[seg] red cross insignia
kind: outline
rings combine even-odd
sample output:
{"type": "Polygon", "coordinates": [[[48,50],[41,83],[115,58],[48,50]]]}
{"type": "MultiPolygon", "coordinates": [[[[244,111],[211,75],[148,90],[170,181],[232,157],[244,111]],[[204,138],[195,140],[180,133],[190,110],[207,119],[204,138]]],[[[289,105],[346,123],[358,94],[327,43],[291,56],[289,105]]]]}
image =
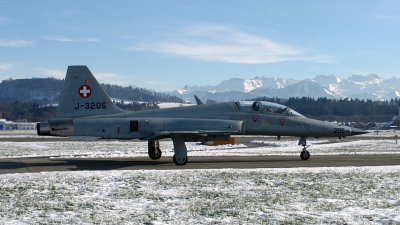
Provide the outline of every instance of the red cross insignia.
{"type": "Polygon", "coordinates": [[[279,119],[279,121],[281,125],[282,126],[283,126],[286,120],[287,119],[279,119]]]}
{"type": "Polygon", "coordinates": [[[254,122],[258,122],[257,121],[259,117],[259,115],[251,115],[252,118],[254,122]]]}
{"type": "Polygon", "coordinates": [[[79,89],[78,91],[79,95],[83,98],[88,98],[91,94],[91,88],[87,85],[82,85],[79,89]]]}

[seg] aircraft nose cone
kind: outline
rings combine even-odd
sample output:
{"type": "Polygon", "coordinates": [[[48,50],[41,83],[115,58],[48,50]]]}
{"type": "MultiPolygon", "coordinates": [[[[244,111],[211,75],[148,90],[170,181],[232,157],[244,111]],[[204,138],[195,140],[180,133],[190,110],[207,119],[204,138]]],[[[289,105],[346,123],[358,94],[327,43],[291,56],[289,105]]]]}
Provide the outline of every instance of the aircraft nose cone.
{"type": "Polygon", "coordinates": [[[351,135],[359,135],[368,133],[370,132],[360,129],[356,128],[352,128],[351,131],[351,135]]]}

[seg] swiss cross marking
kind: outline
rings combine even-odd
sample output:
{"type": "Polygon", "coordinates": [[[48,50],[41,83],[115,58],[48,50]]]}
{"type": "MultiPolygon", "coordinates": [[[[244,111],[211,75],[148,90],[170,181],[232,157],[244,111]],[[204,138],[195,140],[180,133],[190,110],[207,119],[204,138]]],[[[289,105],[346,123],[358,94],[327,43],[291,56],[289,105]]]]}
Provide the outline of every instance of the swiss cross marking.
{"type": "Polygon", "coordinates": [[[259,117],[259,115],[251,115],[252,118],[254,122],[258,122],[257,121],[259,117]]]}
{"type": "Polygon", "coordinates": [[[286,120],[287,119],[279,119],[279,121],[281,125],[282,126],[283,126],[286,120]]]}
{"type": "Polygon", "coordinates": [[[91,89],[90,87],[86,85],[82,85],[79,89],[78,91],[79,95],[83,98],[88,98],[91,94],[91,89]]]}

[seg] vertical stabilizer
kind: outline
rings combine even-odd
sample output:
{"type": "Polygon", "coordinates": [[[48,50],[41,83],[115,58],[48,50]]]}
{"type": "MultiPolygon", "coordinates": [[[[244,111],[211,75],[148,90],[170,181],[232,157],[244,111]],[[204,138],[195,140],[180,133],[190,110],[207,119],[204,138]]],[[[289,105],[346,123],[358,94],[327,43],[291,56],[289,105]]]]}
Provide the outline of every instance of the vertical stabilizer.
{"type": "Polygon", "coordinates": [[[73,118],[90,116],[119,113],[124,111],[116,106],[109,97],[90,71],[87,66],[69,66],[67,72],[62,92],[60,97],[60,101],[56,115],[56,118],[73,118]]]}
{"type": "Polygon", "coordinates": [[[196,101],[197,105],[202,105],[203,103],[195,94],[194,97],[196,101]]]}

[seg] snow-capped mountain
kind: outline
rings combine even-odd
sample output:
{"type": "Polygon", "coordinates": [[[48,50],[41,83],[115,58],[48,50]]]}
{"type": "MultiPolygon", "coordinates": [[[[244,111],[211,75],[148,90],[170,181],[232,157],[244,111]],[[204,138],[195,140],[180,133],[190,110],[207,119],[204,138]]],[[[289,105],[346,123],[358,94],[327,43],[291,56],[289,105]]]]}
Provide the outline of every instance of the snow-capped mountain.
{"type": "Polygon", "coordinates": [[[314,79],[299,80],[278,78],[263,76],[258,76],[252,79],[233,78],[226,80],[215,86],[208,85],[200,86],[186,86],[179,90],[172,91],[170,94],[175,95],[183,99],[194,102],[193,95],[197,95],[200,99],[204,101],[208,100],[225,101],[242,100],[264,96],[269,97],[289,98],[292,97],[311,97],[316,98],[323,97],[341,99],[348,98],[357,99],[367,99],[384,101],[393,99],[400,98],[400,78],[393,77],[389,79],[385,79],[375,74],[369,74],[367,75],[352,75],[346,79],[333,75],[317,75],[314,79]]]}
{"type": "Polygon", "coordinates": [[[248,79],[232,78],[229,80],[222,81],[221,83],[216,86],[215,90],[219,92],[236,91],[247,93],[257,89],[263,89],[267,88],[278,89],[284,88],[289,85],[296,83],[296,81],[292,79],[270,78],[269,78],[265,76],[260,76],[262,77],[256,77],[252,79],[248,79]]]}
{"type": "Polygon", "coordinates": [[[235,91],[241,92],[248,93],[254,90],[259,89],[265,88],[278,89],[284,88],[287,86],[298,82],[298,81],[291,79],[273,78],[269,78],[265,76],[260,77],[256,77],[252,79],[248,79],[232,78],[231,79],[222,81],[221,83],[215,86],[208,85],[200,86],[199,85],[191,86],[186,85],[182,89],[171,92],[174,94],[178,93],[184,95],[188,93],[199,92],[211,92],[209,93],[223,92],[221,93],[235,91]]]}

